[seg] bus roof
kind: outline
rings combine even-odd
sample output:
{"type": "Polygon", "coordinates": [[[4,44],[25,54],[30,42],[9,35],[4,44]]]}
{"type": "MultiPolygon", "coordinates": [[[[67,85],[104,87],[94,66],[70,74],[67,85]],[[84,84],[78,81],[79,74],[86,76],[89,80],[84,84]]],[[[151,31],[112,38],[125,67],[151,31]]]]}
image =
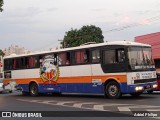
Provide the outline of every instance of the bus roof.
{"type": "Polygon", "coordinates": [[[115,41],[111,42],[107,42],[103,43],[91,44],[87,45],[89,44],[85,45],[86,44],[77,47],[73,47],[61,49],[54,50],[48,51],[35,52],[27,54],[23,54],[19,55],[13,54],[14,55],[5,56],[4,59],[7,58],[12,58],[25,56],[29,56],[43,54],[55,52],[55,53],[58,52],[68,51],[72,50],[81,49],[90,48],[102,46],[109,45],[117,45],[132,46],[142,46],[151,47],[151,45],[147,44],[140,43],[136,42],[126,41],[115,41]]]}

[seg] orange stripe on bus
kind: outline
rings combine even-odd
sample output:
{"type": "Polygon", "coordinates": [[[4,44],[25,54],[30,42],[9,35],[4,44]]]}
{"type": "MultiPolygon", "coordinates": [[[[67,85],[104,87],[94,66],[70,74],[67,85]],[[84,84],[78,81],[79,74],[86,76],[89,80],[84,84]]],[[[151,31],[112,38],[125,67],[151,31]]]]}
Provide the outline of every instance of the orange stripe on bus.
{"type": "MultiPolygon", "coordinates": [[[[107,80],[109,79],[113,79],[117,81],[118,82],[127,82],[127,80],[126,75],[116,75],[118,76],[112,75],[114,76],[88,76],[72,77],[60,77],[57,81],[57,83],[91,83],[93,79],[98,79],[102,80],[102,84],[103,83],[107,80]]],[[[3,83],[5,84],[9,83],[9,81],[15,80],[17,84],[28,84],[32,81],[35,81],[37,83],[42,84],[43,82],[41,78],[28,78],[24,79],[11,79],[13,80],[9,79],[4,79],[3,83]]]]}

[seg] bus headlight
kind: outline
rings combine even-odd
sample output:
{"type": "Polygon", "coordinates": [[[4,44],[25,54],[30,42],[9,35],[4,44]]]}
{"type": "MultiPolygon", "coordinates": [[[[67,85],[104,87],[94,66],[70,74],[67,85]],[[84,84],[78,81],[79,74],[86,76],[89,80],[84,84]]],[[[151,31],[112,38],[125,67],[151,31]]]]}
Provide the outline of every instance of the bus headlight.
{"type": "Polygon", "coordinates": [[[143,90],[143,87],[142,86],[138,86],[134,88],[136,89],[134,90],[138,91],[143,90]]]}
{"type": "Polygon", "coordinates": [[[159,85],[155,84],[154,83],[153,88],[157,88],[158,86],[159,85]]]}

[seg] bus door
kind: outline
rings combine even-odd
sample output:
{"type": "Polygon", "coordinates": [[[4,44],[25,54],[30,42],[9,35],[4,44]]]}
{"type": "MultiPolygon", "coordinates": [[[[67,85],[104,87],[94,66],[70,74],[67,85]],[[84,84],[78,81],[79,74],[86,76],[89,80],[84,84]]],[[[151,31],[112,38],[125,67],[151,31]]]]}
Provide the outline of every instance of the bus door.
{"type": "Polygon", "coordinates": [[[102,57],[101,66],[104,74],[105,73],[115,73],[122,72],[126,72],[128,67],[127,66],[127,56],[125,51],[126,51],[124,47],[113,46],[113,48],[111,45],[110,47],[103,50],[102,51],[102,57]]]}

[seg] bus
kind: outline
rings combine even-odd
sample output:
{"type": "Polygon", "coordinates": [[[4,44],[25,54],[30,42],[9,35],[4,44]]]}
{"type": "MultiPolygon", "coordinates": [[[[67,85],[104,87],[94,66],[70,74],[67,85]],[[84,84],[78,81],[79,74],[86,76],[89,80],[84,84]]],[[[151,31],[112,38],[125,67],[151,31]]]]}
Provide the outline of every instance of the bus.
{"type": "Polygon", "coordinates": [[[3,62],[2,64],[3,60],[3,59],[1,55],[0,56],[0,93],[2,93],[3,89],[3,62]]]}
{"type": "Polygon", "coordinates": [[[62,94],[67,93],[94,94],[104,94],[105,97],[115,99],[120,98],[122,94],[130,94],[133,96],[137,96],[141,95],[144,91],[156,89],[157,85],[156,78],[156,72],[154,63],[152,57],[151,46],[146,44],[139,43],[127,41],[114,41],[112,42],[101,43],[93,44],[85,44],[81,46],[62,49],[55,50],[36,53],[32,53],[23,55],[15,55],[4,57],[4,85],[8,84],[10,80],[16,82],[16,88],[21,88],[23,94],[29,94],[32,96],[37,96],[41,93],[58,93],[62,94]]]}

